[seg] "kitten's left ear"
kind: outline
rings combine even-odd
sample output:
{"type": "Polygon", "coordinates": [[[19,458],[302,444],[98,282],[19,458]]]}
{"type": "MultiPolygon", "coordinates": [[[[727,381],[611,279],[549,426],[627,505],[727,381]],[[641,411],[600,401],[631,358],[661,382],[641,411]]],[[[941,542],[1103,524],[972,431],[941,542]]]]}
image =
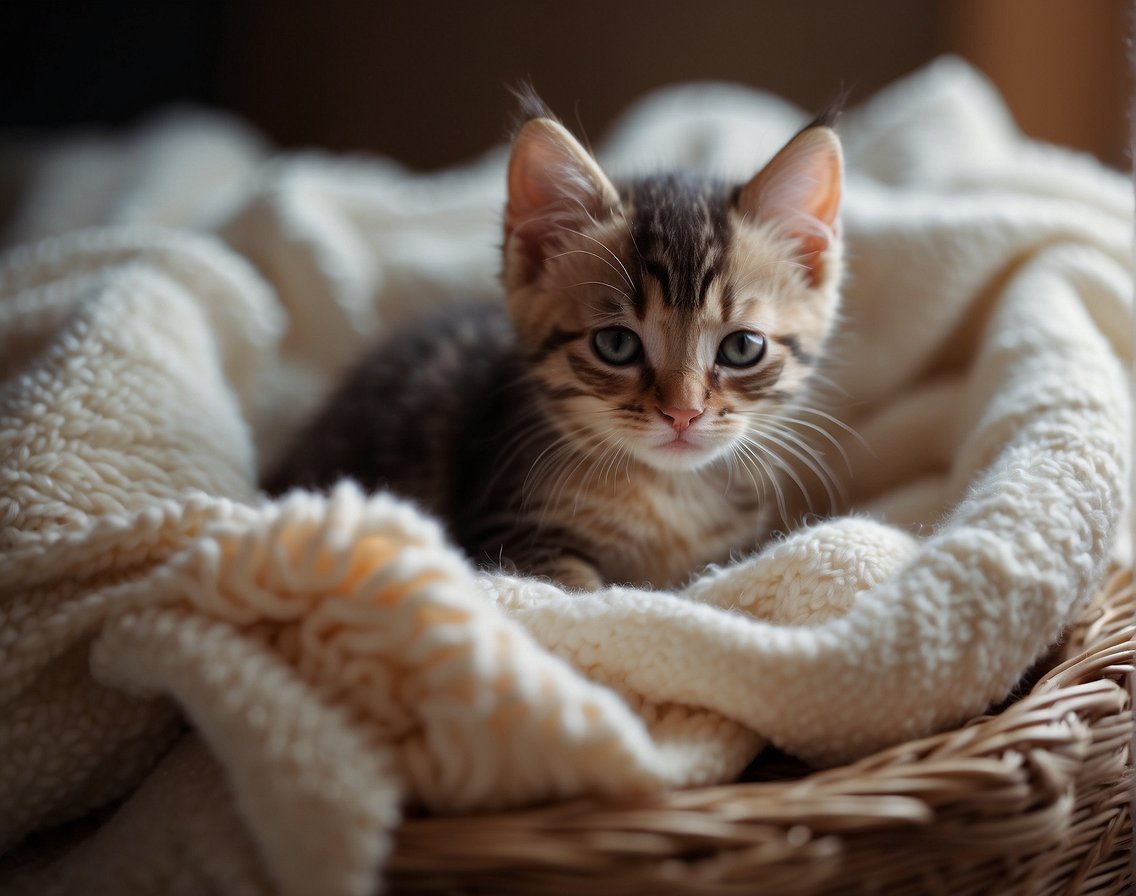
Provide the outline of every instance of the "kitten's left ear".
{"type": "Polygon", "coordinates": [[[774,223],[800,246],[799,260],[804,266],[811,286],[817,286],[825,277],[824,255],[838,239],[838,218],[843,186],[843,166],[840,142],[834,131],[826,126],[812,126],[799,133],[753,178],[741,190],[737,201],[738,209],[758,223],[774,223]]]}

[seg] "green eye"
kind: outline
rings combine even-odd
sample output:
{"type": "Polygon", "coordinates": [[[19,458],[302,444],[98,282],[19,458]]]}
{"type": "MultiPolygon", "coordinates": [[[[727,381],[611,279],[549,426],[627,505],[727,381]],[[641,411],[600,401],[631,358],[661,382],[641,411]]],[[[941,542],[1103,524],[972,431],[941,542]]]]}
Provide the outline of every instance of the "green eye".
{"type": "Polygon", "coordinates": [[[592,338],[593,349],[598,357],[605,362],[614,366],[624,366],[637,360],[641,353],[641,343],[639,337],[632,331],[623,327],[611,327],[597,331],[592,338]]]}
{"type": "Polygon", "coordinates": [[[761,360],[766,350],[766,339],[762,334],[751,331],[737,331],[727,336],[720,344],[717,356],[718,363],[733,367],[746,367],[753,366],[761,360]]]}

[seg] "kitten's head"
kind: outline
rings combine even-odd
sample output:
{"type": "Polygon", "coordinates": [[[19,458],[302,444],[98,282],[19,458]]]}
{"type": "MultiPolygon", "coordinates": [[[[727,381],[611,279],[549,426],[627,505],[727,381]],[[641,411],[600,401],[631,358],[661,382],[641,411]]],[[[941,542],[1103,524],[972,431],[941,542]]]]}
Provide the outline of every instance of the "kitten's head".
{"type": "Polygon", "coordinates": [[[613,184],[589,153],[557,121],[541,116],[527,121],[515,138],[509,163],[503,274],[509,311],[523,352],[554,424],[583,450],[620,449],[657,470],[694,469],[735,452],[756,450],[748,445],[802,389],[836,316],[841,247],[837,221],[842,189],[841,149],[835,133],[823,124],[803,129],[750,181],[734,185],[675,173],[613,184]]]}

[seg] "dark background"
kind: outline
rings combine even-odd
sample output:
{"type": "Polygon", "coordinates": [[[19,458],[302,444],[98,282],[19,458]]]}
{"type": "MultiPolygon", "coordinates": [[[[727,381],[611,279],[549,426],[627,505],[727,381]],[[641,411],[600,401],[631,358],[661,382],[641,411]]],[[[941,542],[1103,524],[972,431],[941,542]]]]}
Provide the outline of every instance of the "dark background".
{"type": "Polygon", "coordinates": [[[530,77],[543,97],[570,125],[595,138],[622,108],[649,88],[684,80],[724,79],[769,89],[815,111],[846,87],[854,102],[944,51],[964,55],[996,81],[1027,133],[1092,151],[1113,165],[1124,165],[1128,84],[1125,49],[1127,0],[680,0],[577,0],[573,3],[508,0],[497,2],[365,2],[358,0],[96,0],[73,2],[10,0],[0,4],[0,33],[6,37],[0,59],[0,128],[52,129],[85,124],[124,125],[165,104],[179,100],[226,108],[250,121],[281,147],[308,146],[389,154],[419,169],[462,161],[504,137],[512,104],[505,86],[530,77]]]}

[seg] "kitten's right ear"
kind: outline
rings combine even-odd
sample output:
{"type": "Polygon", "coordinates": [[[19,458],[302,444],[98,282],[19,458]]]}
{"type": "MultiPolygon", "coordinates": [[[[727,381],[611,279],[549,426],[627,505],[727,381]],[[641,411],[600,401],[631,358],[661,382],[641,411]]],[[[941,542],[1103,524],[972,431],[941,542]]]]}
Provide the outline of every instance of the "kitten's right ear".
{"type": "Polygon", "coordinates": [[[815,286],[826,277],[825,255],[839,237],[839,213],[843,189],[843,166],[840,142],[832,128],[822,123],[803,129],[753,178],[740,191],[737,201],[739,209],[756,222],[775,224],[798,245],[800,262],[811,284],[815,286]]]}
{"type": "Polygon", "coordinates": [[[507,253],[519,249],[527,270],[524,278],[529,279],[546,254],[546,247],[552,237],[563,227],[577,227],[589,219],[600,219],[619,203],[617,191],[592,157],[563,126],[547,117],[527,121],[515,137],[509,162],[507,179],[508,197],[504,224],[507,253]]]}

